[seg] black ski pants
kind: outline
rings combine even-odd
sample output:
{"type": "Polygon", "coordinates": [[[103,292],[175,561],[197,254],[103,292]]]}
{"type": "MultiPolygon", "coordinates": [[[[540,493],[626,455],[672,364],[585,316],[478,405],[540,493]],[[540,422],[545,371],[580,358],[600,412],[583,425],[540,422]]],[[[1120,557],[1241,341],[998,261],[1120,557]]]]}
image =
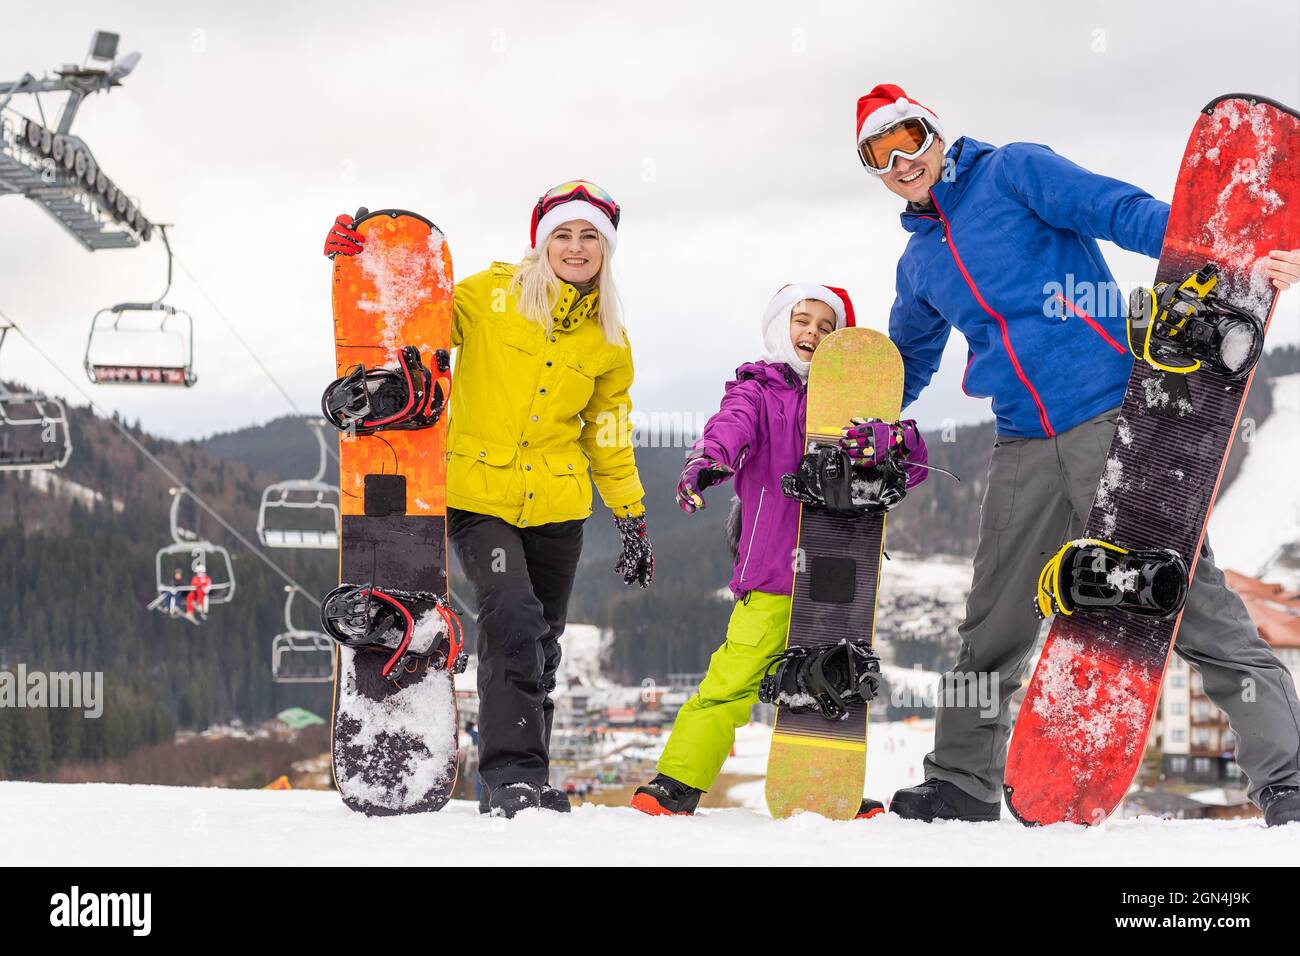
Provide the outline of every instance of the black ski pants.
{"type": "Polygon", "coordinates": [[[561,653],[559,639],[565,628],[568,603],[582,547],[584,519],[520,528],[494,516],[448,508],[448,535],[474,591],[478,610],[479,775],[488,789],[523,781],[539,786],[548,783],[550,738],[554,706],[549,694],[554,690],[561,653]]]}

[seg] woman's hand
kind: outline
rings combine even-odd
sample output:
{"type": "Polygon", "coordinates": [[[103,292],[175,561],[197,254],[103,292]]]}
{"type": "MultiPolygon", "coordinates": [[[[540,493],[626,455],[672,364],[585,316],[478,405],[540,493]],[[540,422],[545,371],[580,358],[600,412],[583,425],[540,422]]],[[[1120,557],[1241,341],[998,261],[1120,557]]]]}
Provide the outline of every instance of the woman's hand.
{"type": "Polygon", "coordinates": [[[622,550],[618,561],[614,567],[614,572],[622,576],[625,584],[639,583],[642,588],[647,588],[654,577],[654,556],[648,537],[645,516],[614,518],[622,542],[622,550]]]}
{"type": "Polygon", "coordinates": [[[324,248],[324,254],[332,260],[336,255],[352,256],[362,251],[365,241],[363,236],[351,228],[353,217],[346,214],[339,214],[327,235],[324,248]]]}

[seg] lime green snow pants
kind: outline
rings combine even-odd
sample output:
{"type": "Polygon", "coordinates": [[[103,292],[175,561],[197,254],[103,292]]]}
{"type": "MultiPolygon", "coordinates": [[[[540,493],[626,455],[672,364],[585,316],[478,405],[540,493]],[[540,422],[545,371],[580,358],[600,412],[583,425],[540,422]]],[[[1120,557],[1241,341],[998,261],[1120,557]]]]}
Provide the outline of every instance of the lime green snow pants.
{"type": "Polygon", "coordinates": [[[786,649],[791,602],[791,596],[750,591],[746,600],[737,601],[729,622],[725,641],[712,655],[710,665],[698,691],[679,711],[671,734],[656,768],[659,772],[700,790],[710,789],[734,743],[736,729],[749,722],[752,705],[758,702],[758,686],[771,657],[786,649]]]}

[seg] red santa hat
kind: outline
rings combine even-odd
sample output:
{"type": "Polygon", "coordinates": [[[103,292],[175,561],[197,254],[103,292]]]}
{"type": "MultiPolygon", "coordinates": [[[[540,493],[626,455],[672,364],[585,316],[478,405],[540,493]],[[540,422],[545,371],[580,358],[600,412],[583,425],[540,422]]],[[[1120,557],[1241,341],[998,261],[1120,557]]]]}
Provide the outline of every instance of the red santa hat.
{"type": "Polygon", "coordinates": [[[909,98],[901,88],[892,84],[880,84],[857,101],[857,143],[861,144],[868,137],[906,118],[915,117],[924,119],[933,127],[938,136],[946,141],[946,137],[936,114],[916,101],[909,98]]]}
{"type": "Polygon", "coordinates": [[[836,317],[836,329],[855,326],[855,318],[852,304],[849,296],[845,289],[815,284],[797,283],[783,286],[771,299],[764,313],[763,324],[765,332],[775,319],[783,319],[788,323],[793,306],[800,301],[811,299],[823,302],[834,310],[836,317]]]}

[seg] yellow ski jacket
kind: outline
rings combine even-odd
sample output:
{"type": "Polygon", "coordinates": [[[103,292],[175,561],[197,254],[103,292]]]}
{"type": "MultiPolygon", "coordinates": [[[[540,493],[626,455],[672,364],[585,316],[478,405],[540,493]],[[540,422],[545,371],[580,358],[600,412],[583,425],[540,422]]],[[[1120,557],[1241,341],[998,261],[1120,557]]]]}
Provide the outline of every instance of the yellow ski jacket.
{"type": "Polygon", "coordinates": [[[519,312],[517,297],[508,292],[517,266],[499,262],[455,285],[452,345],[459,348],[454,371],[448,446],[447,503],[449,507],[496,516],[520,528],[588,517],[592,510],[592,479],[607,507],[618,517],[642,515],[644,493],[636,468],[628,418],[634,366],[626,336],[622,347],[609,344],[594,314],[598,293],[581,296],[576,288],[564,282],[554,310],[551,334],[519,312]]]}

